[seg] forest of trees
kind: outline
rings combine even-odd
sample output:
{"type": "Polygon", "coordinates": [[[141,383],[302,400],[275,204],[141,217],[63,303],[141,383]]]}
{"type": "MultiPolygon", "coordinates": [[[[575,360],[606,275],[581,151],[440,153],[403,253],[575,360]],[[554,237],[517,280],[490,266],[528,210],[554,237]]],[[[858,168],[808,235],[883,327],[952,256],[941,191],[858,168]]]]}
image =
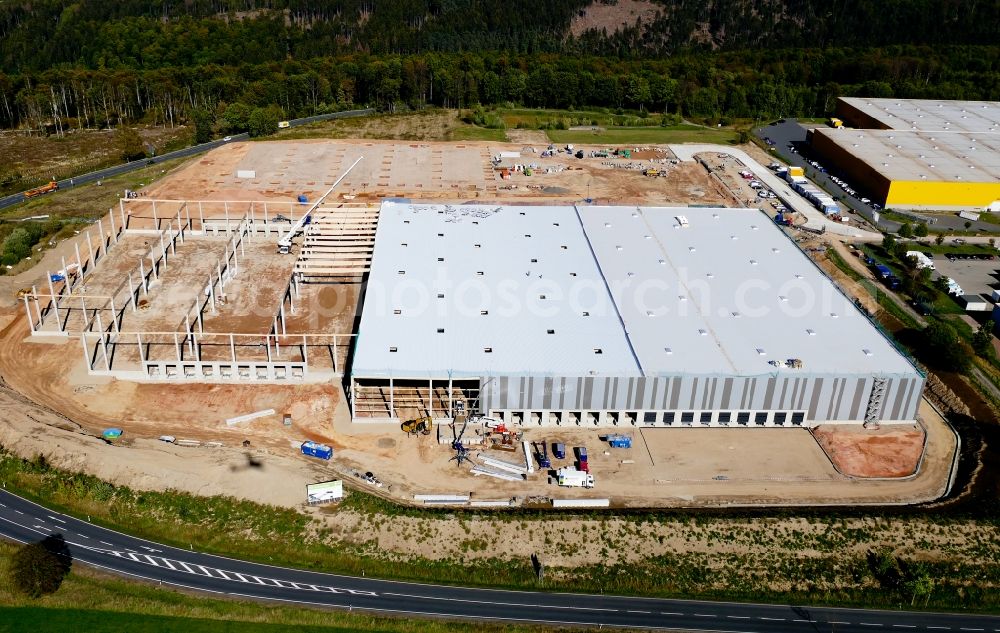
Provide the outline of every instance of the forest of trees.
{"type": "Polygon", "coordinates": [[[288,116],[316,114],[364,104],[388,109],[429,105],[462,107],[508,103],[563,108],[587,106],[671,112],[698,118],[761,118],[828,115],[837,95],[852,95],[1000,100],[1000,47],[993,42],[1000,29],[1000,1],[922,0],[661,0],[657,19],[611,34],[590,31],[575,39],[569,34],[568,23],[591,3],[587,0],[114,0],[17,0],[0,3],[0,128],[44,129],[56,133],[76,127],[104,127],[139,121],[167,125],[208,120],[226,122],[225,111],[235,104],[288,116]]]}

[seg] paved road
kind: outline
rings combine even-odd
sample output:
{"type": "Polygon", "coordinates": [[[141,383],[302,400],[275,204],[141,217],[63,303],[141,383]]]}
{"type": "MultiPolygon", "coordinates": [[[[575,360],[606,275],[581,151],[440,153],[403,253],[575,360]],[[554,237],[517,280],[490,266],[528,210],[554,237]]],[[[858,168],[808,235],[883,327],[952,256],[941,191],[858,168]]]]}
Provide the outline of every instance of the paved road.
{"type": "MultiPolygon", "coordinates": [[[[250,136],[244,133],[230,136],[230,141],[218,140],[208,142],[150,158],[127,163],[92,172],[71,178],[58,181],[60,190],[94,182],[173,159],[188,157],[210,150],[230,142],[247,140],[250,136]]],[[[324,120],[362,116],[373,113],[374,109],[364,109],[340,112],[297,119],[289,121],[290,127],[295,127],[324,120]]],[[[23,192],[0,198],[0,210],[20,203],[25,200],[23,192]]]]}
{"type": "Polygon", "coordinates": [[[875,631],[1000,632],[1000,617],[712,602],[479,589],[398,582],[318,573],[246,562],[168,546],[124,535],[47,509],[2,490],[0,494],[0,536],[24,543],[62,534],[75,561],[115,573],[206,593],[261,601],[353,609],[396,615],[544,623],[554,625],[634,627],[694,631],[724,631],[744,633],[869,633],[875,631]]]}

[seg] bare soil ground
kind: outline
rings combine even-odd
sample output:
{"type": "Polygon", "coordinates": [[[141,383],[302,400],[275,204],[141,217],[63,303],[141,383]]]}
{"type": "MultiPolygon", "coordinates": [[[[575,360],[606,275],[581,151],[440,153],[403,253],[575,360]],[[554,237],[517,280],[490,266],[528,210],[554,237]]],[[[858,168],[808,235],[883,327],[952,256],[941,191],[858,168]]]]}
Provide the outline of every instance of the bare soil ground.
{"type": "MultiPolygon", "coordinates": [[[[94,433],[111,424],[125,428],[128,437],[153,438],[163,434],[235,445],[244,441],[310,469],[311,461],[296,454],[297,442],[315,438],[334,445],[339,452],[330,469],[348,477],[354,470],[375,472],[389,484],[385,492],[405,501],[415,493],[474,491],[478,498],[607,496],[618,506],[664,506],[753,504],[865,503],[934,498],[943,485],[955,439],[930,409],[921,413],[928,421],[930,445],[922,473],[911,481],[857,482],[837,472],[810,434],[792,429],[633,429],[635,449],[603,451],[594,429],[528,430],[526,439],[592,447],[592,467],[600,485],[596,491],[559,489],[540,474],[523,484],[474,477],[451,461],[452,450],[427,438],[406,438],[396,425],[351,425],[340,385],[202,385],[138,384],[87,377],[79,361],[83,352],[75,338],[57,345],[25,340],[27,324],[16,308],[0,341],[0,373],[11,387],[94,433]],[[293,413],[293,427],[282,427],[274,417],[227,428],[227,418],[267,408],[293,413]]],[[[341,199],[374,200],[388,196],[460,201],[482,199],[512,202],[570,202],[586,196],[615,203],[732,205],[749,195],[735,165],[722,160],[710,173],[698,163],[674,163],[670,150],[637,147],[631,159],[577,158],[564,153],[542,159],[542,146],[477,142],[454,143],[317,140],[313,141],[227,144],[152,185],[148,195],[173,199],[293,201],[299,193],[316,197],[359,155],[365,158],[341,185],[341,199]],[[520,159],[506,159],[504,164],[536,165],[532,177],[517,173],[503,181],[489,160],[500,151],[523,151],[520,159]],[[666,173],[658,178],[641,175],[650,166],[666,173]],[[256,171],[253,179],[236,179],[236,170],[256,171]]],[[[270,240],[249,240],[241,271],[227,289],[227,303],[206,319],[206,331],[263,333],[271,326],[293,259],[277,257],[270,240]]],[[[224,238],[202,238],[181,245],[147,298],[150,308],[125,316],[125,330],[174,330],[221,257],[224,238]]],[[[288,314],[288,333],[353,331],[360,285],[304,285],[295,312],[288,314]]],[[[96,289],[110,288],[148,241],[130,236],[96,270],[88,283],[96,289]]],[[[859,448],[873,462],[881,459],[878,446],[859,448]]],[[[134,221],[151,220],[152,215],[137,209],[134,221]]],[[[252,486],[238,492],[254,499],[252,486]]]]}
{"type": "Polygon", "coordinates": [[[919,426],[893,426],[875,430],[851,427],[823,426],[813,429],[813,436],[841,473],[851,476],[868,478],[889,477],[906,477],[916,472],[922,452],[925,434],[919,426]]]}
{"type": "MultiPolygon", "coordinates": [[[[293,202],[300,193],[312,199],[322,194],[359,156],[364,158],[340,185],[340,200],[376,202],[384,197],[409,197],[431,200],[575,201],[585,197],[620,203],[732,205],[732,196],[716,178],[710,177],[700,165],[684,162],[672,165],[669,151],[638,152],[631,160],[576,158],[564,153],[548,158],[539,157],[547,142],[502,143],[474,141],[461,143],[419,142],[406,143],[372,140],[315,140],[232,143],[217,149],[147,189],[147,196],[168,199],[215,200],[263,200],[293,202]],[[531,176],[515,173],[505,182],[489,160],[500,152],[525,150],[520,160],[504,160],[505,167],[518,163],[537,166],[531,176]],[[657,178],[642,176],[643,169],[654,166],[666,174],[657,178]],[[237,179],[236,170],[255,171],[254,179],[237,179]]],[[[580,146],[584,152],[607,149],[603,146],[580,146]]]]}
{"type": "Polygon", "coordinates": [[[648,27],[662,8],[656,4],[647,0],[619,0],[612,4],[595,1],[573,18],[570,25],[570,32],[577,38],[588,30],[605,31],[609,36],[625,28],[634,26],[638,19],[648,27]]]}

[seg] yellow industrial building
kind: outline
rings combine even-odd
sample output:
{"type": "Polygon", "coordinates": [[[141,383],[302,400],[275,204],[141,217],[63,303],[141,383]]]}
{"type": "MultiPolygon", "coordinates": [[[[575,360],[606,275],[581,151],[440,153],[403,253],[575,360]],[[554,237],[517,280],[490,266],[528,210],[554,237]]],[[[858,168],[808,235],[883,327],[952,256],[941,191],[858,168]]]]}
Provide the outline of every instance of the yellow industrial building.
{"type": "Polygon", "coordinates": [[[844,122],[844,127],[815,129],[809,136],[813,149],[857,188],[870,194],[874,201],[893,208],[957,210],[986,208],[1000,201],[1000,102],[976,102],[842,98],[837,103],[836,118],[844,122]]]}

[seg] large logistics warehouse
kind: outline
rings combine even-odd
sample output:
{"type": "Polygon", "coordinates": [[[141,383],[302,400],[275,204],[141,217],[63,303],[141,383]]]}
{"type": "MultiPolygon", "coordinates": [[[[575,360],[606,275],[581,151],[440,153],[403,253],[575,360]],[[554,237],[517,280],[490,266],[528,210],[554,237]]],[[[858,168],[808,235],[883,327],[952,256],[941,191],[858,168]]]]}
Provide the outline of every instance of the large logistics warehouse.
{"type": "Polygon", "coordinates": [[[461,411],[477,411],[525,425],[809,426],[828,421],[851,423],[914,421],[924,382],[923,376],[770,220],[758,210],[579,206],[429,205],[396,200],[383,202],[349,381],[352,417],[359,422],[428,415],[448,418],[461,411]]]}
{"type": "Polygon", "coordinates": [[[1000,102],[983,102],[840,98],[837,103],[836,114],[848,127],[837,129],[816,128],[810,137],[813,148],[841,171],[849,181],[868,192],[874,200],[887,207],[921,209],[984,209],[1000,199],[1000,102]]]}

